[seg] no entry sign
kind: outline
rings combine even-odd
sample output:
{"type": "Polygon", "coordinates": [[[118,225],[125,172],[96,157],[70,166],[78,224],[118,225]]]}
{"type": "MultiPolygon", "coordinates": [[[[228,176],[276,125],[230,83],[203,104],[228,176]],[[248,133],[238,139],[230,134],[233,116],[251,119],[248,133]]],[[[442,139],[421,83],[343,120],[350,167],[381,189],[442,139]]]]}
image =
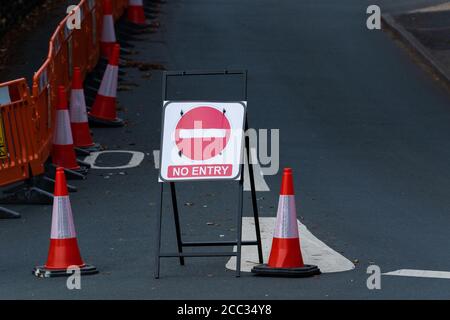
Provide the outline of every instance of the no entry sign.
{"type": "Polygon", "coordinates": [[[160,171],[160,180],[165,181],[200,180],[223,179],[234,180],[240,178],[243,143],[243,134],[246,106],[246,102],[166,102],[164,106],[163,117],[162,145],[160,171]]]}

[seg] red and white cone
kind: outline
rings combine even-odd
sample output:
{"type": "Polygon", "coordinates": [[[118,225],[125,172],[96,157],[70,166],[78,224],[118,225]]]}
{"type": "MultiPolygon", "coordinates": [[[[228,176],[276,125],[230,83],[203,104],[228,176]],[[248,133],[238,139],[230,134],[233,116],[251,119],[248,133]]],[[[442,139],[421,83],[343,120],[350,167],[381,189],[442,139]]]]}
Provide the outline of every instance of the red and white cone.
{"type": "Polygon", "coordinates": [[[105,58],[109,58],[113,49],[113,48],[117,41],[116,36],[114,24],[113,11],[112,0],[103,0],[102,4],[103,6],[103,24],[100,43],[101,47],[101,55],[105,58]]]}
{"type": "Polygon", "coordinates": [[[79,268],[81,274],[84,275],[99,273],[95,266],[85,264],[82,259],[78,245],[73,218],[66,180],[63,168],[57,168],[52,216],[52,224],[51,229],[50,244],[47,261],[44,266],[38,266],[33,269],[33,274],[38,277],[48,278],[50,277],[69,276],[72,274],[67,272],[68,269],[79,268]]]}
{"type": "Polygon", "coordinates": [[[123,120],[117,117],[116,104],[118,77],[120,49],[120,45],[116,44],[113,49],[108,65],[106,69],[97,95],[94,103],[89,113],[89,119],[92,123],[109,126],[123,126],[124,124],[123,120]]]}
{"type": "Polygon", "coordinates": [[[259,265],[253,268],[252,272],[258,275],[269,276],[307,277],[320,274],[320,270],[317,266],[304,264],[301,250],[297,219],[293,181],[293,173],[291,168],[285,168],[283,174],[282,182],[277,215],[276,228],[274,234],[271,251],[268,264],[259,265]]]}
{"type": "Polygon", "coordinates": [[[129,0],[128,5],[127,13],[127,17],[128,21],[134,24],[141,25],[147,25],[143,3],[143,0],[129,0]]]}
{"type": "Polygon", "coordinates": [[[86,109],[86,105],[82,79],[81,70],[79,67],[75,67],[73,74],[72,87],[70,101],[70,115],[72,134],[75,147],[84,149],[90,151],[96,151],[100,148],[93,141],[88,122],[88,118],[86,109]]]}
{"type": "Polygon", "coordinates": [[[79,170],[81,169],[77,161],[74,146],[70,123],[70,119],[65,88],[61,85],[58,89],[58,103],[56,109],[56,126],[53,139],[52,158],[52,163],[57,166],[72,170],[79,170]]]}

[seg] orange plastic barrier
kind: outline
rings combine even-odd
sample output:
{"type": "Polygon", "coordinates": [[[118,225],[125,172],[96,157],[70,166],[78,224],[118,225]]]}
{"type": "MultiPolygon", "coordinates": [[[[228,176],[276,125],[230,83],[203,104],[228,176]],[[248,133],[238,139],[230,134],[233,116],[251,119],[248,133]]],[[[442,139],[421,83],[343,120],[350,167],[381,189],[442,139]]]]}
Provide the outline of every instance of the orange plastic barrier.
{"type": "MultiPolygon", "coordinates": [[[[84,78],[88,72],[92,71],[99,61],[100,55],[100,35],[103,17],[102,0],[82,0],[74,10],[80,14],[81,24],[81,29],[72,29],[68,27],[67,21],[72,18],[71,14],[65,17],[58,26],[50,40],[48,56],[41,68],[34,74],[31,94],[24,78],[0,85],[0,165],[0,186],[5,186],[11,183],[25,180],[32,176],[44,174],[44,164],[51,154],[57,98],[57,88],[62,85],[66,88],[66,92],[70,92],[73,67],[79,67],[84,78]]],[[[116,20],[122,16],[128,4],[128,0],[113,0],[114,16],[116,20]]]]}
{"type": "Polygon", "coordinates": [[[48,58],[33,78],[33,96],[38,113],[39,131],[38,135],[39,147],[39,155],[42,162],[46,161],[50,155],[52,146],[55,112],[55,108],[57,101],[57,88],[61,85],[65,87],[66,92],[70,92],[73,67],[75,66],[79,67],[82,73],[83,77],[94,68],[99,59],[100,51],[98,30],[101,30],[101,22],[102,12],[101,1],[89,0],[82,0],[75,10],[79,10],[81,21],[81,28],[70,30],[67,25],[69,15],[59,24],[50,41],[48,58]]]}
{"type": "Polygon", "coordinates": [[[35,136],[37,131],[34,121],[36,117],[28,87],[25,79],[20,79],[3,84],[0,84],[0,186],[6,185],[27,179],[31,175],[39,175],[44,173],[44,167],[38,156],[35,136]]]}

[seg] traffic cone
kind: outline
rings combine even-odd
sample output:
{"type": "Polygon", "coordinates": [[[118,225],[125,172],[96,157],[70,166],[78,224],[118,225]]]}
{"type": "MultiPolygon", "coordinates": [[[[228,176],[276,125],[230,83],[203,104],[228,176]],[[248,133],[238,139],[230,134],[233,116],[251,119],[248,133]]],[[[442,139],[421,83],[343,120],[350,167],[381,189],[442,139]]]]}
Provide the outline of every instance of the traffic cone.
{"type": "Polygon", "coordinates": [[[85,98],[81,73],[81,69],[75,66],[73,74],[71,95],[70,102],[70,115],[72,134],[74,142],[74,146],[80,148],[90,151],[96,151],[100,148],[94,142],[92,138],[88,122],[88,117],[87,115],[85,98]]]}
{"type": "Polygon", "coordinates": [[[292,169],[286,168],[283,173],[282,183],[278,208],[276,226],[273,239],[271,251],[268,264],[256,266],[251,271],[257,275],[270,276],[307,277],[320,274],[320,270],[317,266],[304,264],[301,251],[296,212],[292,169]]]}
{"type": "Polygon", "coordinates": [[[66,180],[63,168],[59,167],[56,172],[56,178],[54,194],[50,243],[49,251],[47,261],[44,266],[38,266],[33,269],[34,276],[45,278],[63,276],[69,276],[72,274],[67,272],[68,268],[78,267],[82,275],[99,273],[95,266],[85,264],[81,257],[78,245],[67,186],[66,180]]]}
{"type": "Polygon", "coordinates": [[[70,118],[68,109],[66,92],[64,86],[60,86],[58,89],[58,104],[56,108],[56,126],[53,139],[52,158],[52,163],[57,166],[73,170],[79,170],[81,169],[77,161],[75,153],[72,134],[70,124],[70,118]]]}
{"type": "Polygon", "coordinates": [[[100,42],[101,46],[101,55],[105,58],[109,58],[116,42],[117,42],[114,24],[113,11],[112,0],[103,0],[102,4],[103,6],[103,24],[101,38],[100,42]]]}
{"type": "Polygon", "coordinates": [[[144,0],[129,0],[128,4],[127,15],[128,21],[134,24],[141,25],[145,25],[147,24],[144,10],[143,1],[144,0]]]}
{"type": "Polygon", "coordinates": [[[106,69],[97,95],[94,103],[89,113],[88,113],[90,121],[97,124],[109,126],[123,126],[124,124],[123,120],[117,117],[116,106],[116,101],[118,77],[118,68],[120,52],[120,45],[116,44],[113,49],[108,65],[106,69]]]}

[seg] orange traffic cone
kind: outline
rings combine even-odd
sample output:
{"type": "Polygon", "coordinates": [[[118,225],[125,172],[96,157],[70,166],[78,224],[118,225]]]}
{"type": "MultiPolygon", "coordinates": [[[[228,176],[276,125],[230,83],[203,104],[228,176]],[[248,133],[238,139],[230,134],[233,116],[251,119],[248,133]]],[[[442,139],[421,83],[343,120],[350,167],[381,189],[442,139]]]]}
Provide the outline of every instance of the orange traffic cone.
{"type": "Polygon", "coordinates": [[[127,17],[129,22],[140,25],[145,25],[147,24],[144,10],[143,1],[144,0],[129,0],[127,12],[127,17]]]}
{"type": "Polygon", "coordinates": [[[56,126],[53,139],[52,157],[52,161],[54,165],[68,169],[75,170],[79,170],[81,169],[77,161],[75,153],[72,134],[70,124],[70,120],[67,102],[66,92],[64,86],[60,86],[58,89],[58,104],[56,108],[56,126]]]}
{"type": "Polygon", "coordinates": [[[108,65],[106,69],[97,95],[93,106],[88,114],[91,122],[102,125],[111,126],[123,126],[124,124],[123,120],[117,117],[116,106],[116,102],[118,78],[118,68],[120,52],[120,45],[116,44],[113,49],[108,65]]]}
{"type": "Polygon", "coordinates": [[[283,173],[282,183],[278,208],[276,226],[270,255],[268,264],[259,265],[253,268],[252,272],[258,275],[269,276],[307,277],[320,274],[320,270],[317,266],[304,264],[301,251],[296,212],[292,169],[286,168],[283,173]]]}
{"type": "Polygon", "coordinates": [[[113,48],[116,42],[116,37],[114,25],[113,11],[112,0],[103,0],[102,4],[103,6],[103,25],[100,44],[101,44],[101,53],[104,58],[109,58],[113,48]]]}
{"type": "Polygon", "coordinates": [[[72,134],[75,148],[76,147],[91,151],[95,151],[99,149],[97,145],[93,141],[88,122],[83,84],[81,73],[81,69],[75,66],[73,74],[72,87],[70,101],[70,115],[72,134]]]}
{"type": "Polygon", "coordinates": [[[71,274],[66,272],[68,268],[79,267],[82,275],[99,273],[96,267],[84,263],[81,257],[78,245],[67,187],[66,179],[63,168],[59,167],[56,172],[56,177],[52,217],[52,222],[50,242],[50,246],[46,265],[33,268],[33,274],[38,277],[43,277],[47,278],[51,277],[66,276],[71,274]]]}

